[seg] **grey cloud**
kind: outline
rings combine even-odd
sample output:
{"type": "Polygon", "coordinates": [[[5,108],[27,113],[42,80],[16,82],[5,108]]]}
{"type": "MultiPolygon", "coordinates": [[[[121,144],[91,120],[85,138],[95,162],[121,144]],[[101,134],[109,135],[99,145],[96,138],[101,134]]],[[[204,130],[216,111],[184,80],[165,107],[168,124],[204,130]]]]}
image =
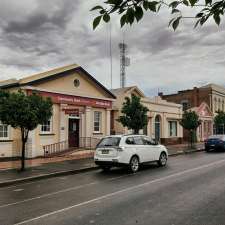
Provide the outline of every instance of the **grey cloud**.
{"type": "MultiPolygon", "coordinates": [[[[33,0],[33,4],[25,5],[21,9],[19,4],[15,6],[12,0],[11,4],[4,4],[3,10],[8,13],[0,14],[0,68],[7,68],[1,72],[10,71],[22,74],[32,71],[39,71],[76,62],[80,64],[99,80],[109,87],[110,74],[109,65],[109,29],[108,25],[103,25],[93,32],[91,25],[91,21],[95,15],[88,11],[95,3],[81,0],[54,0],[54,5],[52,0],[38,1],[40,0],[33,0]],[[14,6],[14,17],[8,16],[12,14],[12,6],[14,6]],[[19,9],[16,15],[16,9],[19,9]]],[[[125,41],[128,45],[128,55],[131,59],[131,65],[127,69],[127,77],[128,85],[138,84],[144,91],[150,94],[157,93],[158,88],[163,91],[171,92],[178,89],[191,87],[201,80],[211,81],[214,74],[214,80],[219,82],[224,73],[223,59],[224,39],[224,24],[219,28],[211,24],[193,30],[193,23],[190,21],[182,22],[176,33],[168,27],[169,15],[164,11],[160,14],[148,14],[141,23],[132,27],[120,30],[118,20],[113,18],[112,23],[112,45],[113,67],[113,81],[114,87],[118,87],[119,81],[119,53],[118,44],[122,39],[124,33],[125,41]]],[[[15,76],[12,72],[11,77],[15,76]]]]}

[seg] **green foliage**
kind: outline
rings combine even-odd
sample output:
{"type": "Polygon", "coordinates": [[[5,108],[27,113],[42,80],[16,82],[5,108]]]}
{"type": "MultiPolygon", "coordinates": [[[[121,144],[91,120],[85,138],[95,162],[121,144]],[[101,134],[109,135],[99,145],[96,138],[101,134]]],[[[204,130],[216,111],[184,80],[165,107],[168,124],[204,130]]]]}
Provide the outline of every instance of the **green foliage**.
{"type": "MultiPolygon", "coordinates": [[[[26,95],[20,90],[17,92],[8,93],[10,92],[5,92],[1,90],[0,93],[0,119],[2,123],[7,125],[11,125],[11,127],[20,129],[21,133],[22,147],[22,161],[24,161],[25,144],[27,140],[29,132],[34,129],[40,124],[42,124],[47,121],[51,117],[52,113],[52,103],[50,98],[44,99],[40,96],[38,94],[26,95]]],[[[22,171],[24,168],[24,162],[22,162],[22,171]]]]}
{"type": "Polygon", "coordinates": [[[126,97],[121,111],[123,113],[122,117],[121,115],[118,120],[123,126],[133,130],[136,135],[138,133],[140,129],[143,129],[147,124],[148,119],[147,116],[148,108],[144,106],[140,103],[140,97],[138,97],[134,95],[132,95],[131,98],[126,97]]]}
{"type": "Polygon", "coordinates": [[[193,111],[185,111],[182,117],[182,120],[180,121],[180,125],[185,129],[189,131],[191,146],[192,148],[193,142],[196,142],[196,131],[198,127],[201,123],[200,119],[199,121],[199,116],[193,111]]]}
{"type": "Polygon", "coordinates": [[[47,121],[51,117],[52,113],[52,103],[50,99],[43,99],[40,95],[34,94],[27,96],[21,91],[12,93],[7,93],[0,91],[0,119],[3,124],[11,125],[14,128],[23,128],[27,130],[31,130],[35,129],[38,125],[43,123],[47,121]]]}
{"type": "Polygon", "coordinates": [[[201,123],[200,119],[199,121],[199,116],[193,111],[185,111],[183,115],[181,122],[180,120],[180,125],[184,128],[188,130],[196,130],[201,123]]]}
{"type": "Polygon", "coordinates": [[[122,28],[126,24],[132,25],[135,20],[138,22],[143,18],[144,12],[148,12],[155,13],[159,11],[162,6],[166,7],[170,10],[171,14],[175,15],[170,21],[169,23],[175,31],[179,25],[181,19],[189,19],[191,18],[195,20],[195,27],[199,25],[203,25],[211,16],[217,25],[220,25],[221,18],[224,14],[225,8],[225,0],[218,1],[206,0],[202,1],[198,0],[177,0],[170,2],[163,0],[152,1],[150,0],[109,0],[105,1],[103,6],[99,5],[92,8],[91,11],[98,10],[100,15],[94,19],[93,26],[94,30],[100,23],[102,16],[104,21],[107,23],[110,21],[110,14],[118,14],[120,17],[120,24],[122,28]],[[195,9],[193,9],[193,15],[186,16],[182,14],[183,7],[197,8],[197,14],[195,9]]]}
{"type": "Polygon", "coordinates": [[[225,123],[225,112],[219,110],[218,112],[217,110],[217,114],[214,118],[214,122],[216,130],[217,135],[218,134],[222,134],[224,133],[225,123]]]}

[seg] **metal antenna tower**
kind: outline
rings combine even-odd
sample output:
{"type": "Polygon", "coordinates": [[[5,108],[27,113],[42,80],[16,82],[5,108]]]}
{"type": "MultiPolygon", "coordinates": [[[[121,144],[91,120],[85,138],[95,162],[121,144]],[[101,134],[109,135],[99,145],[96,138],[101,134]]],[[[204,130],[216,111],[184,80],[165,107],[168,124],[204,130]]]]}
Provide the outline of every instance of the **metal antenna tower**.
{"type": "Polygon", "coordinates": [[[123,41],[123,43],[119,43],[120,55],[120,87],[123,88],[126,86],[126,74],[125,67],[130,65],[130,60],[127,56],[126,58],[127,43],[126,45],[123,41]]]}

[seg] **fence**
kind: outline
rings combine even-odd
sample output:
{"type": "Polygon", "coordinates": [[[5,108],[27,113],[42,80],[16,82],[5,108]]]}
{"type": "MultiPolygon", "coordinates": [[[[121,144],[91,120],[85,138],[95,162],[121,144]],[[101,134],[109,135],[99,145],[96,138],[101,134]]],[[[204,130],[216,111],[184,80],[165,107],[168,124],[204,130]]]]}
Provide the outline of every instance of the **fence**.
{"type": "Polygon", "coordinates": [[[80,137],[79,140],[79,146],[75,147],[70,147],[69,144],[68,140],[43,146],[44,156],[45,157],[47,157],[55,155],[66,152],[67,151],[76,150],[74,149],[80,150],[84,149],[87,150],[91,150],[95,149],[97,145],[101,139],[100,138],[86,137],[80,137]]]}
{"type": "Polygon", "coordinates": [[[44,154],[45,157],[54,155],[60,153],[64,152],[68,150],[69,150],[69,148],[68,141],[64,141],[56,143],[43,146],[44,154]]]}

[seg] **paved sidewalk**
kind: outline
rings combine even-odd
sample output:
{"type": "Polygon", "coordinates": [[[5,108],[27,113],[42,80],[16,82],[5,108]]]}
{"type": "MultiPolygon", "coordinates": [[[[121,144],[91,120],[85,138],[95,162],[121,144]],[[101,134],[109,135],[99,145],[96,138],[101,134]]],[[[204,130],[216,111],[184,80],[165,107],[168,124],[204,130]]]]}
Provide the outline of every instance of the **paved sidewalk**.
{"type": "MultiPolygon", "coordinates": [[[[19,168],[20,164],[20,161],[8,162],[0,162],[0,178],[0,187],[29,181],[47,178],[51,177],[83,172],[93,170],[99,168],[94,164],[93,157],[94,151],[87,150],[85,151],[78,151],[51,158],[43,158],[28,160],[26,160],[26,165],[27,169],[23,172],[19,172],[18,169],[6,169],[14,166],[14,168],[19,168]]],[[[170,155],[176,155],[183,154],[188,152],[197,151],[201,151],[203,148],[203,144],[197,144],[195,150],[187,150],[187,145],[179,145],[167,146],[170,155]]]]}
{"type": "MultiPolygon", "coordinates": [[[[26,167],[26,168],[40,166],[44,164],[67,161],[79,159],[88,158],[93,157],[94,153],[94,151],[92,150],[76,150],[74,151],[65,153],[58,156],[56,156],[48,158],[41,158],[29,159],[25,161],[26,167]]],[[[16,160],[12,161],[0,162],[0,172],[1,170],[10,169],[19,169],[21,165],[21,161],[19,160],[16,160]]]]}
{"type": "Polygon", "coordinates": [[[81,159],[62,161],[63,162],[48,163],[38,166],[28,168],[23,172],[21,172],[15,169],[8,170],[4,170],[0,171],[0,186],[6,186],[12,184],[39,179],[42,178],[46,178],[72,173],[89,171],[90,169],[94,169],[97,167],[94,163],[93,159],[92,158],[88,158],[86,159],[81,159]]]}

